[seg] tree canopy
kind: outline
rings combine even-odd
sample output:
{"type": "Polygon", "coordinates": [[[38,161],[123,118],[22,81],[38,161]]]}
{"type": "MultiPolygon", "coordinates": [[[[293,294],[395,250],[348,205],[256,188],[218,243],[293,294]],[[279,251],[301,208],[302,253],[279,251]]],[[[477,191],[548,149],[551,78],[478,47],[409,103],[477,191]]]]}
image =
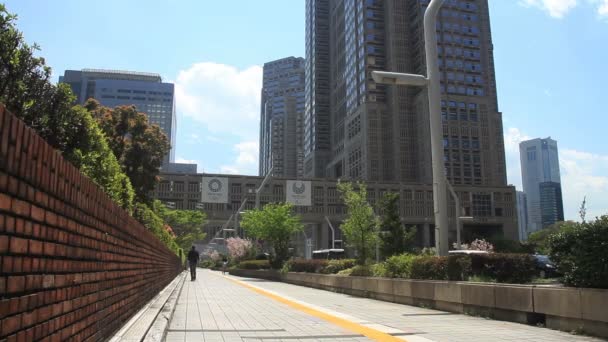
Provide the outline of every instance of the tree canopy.
{"type": "Polygon", "coordinates": [[[122,167],[123,172],[127,174],[135,190],[136,195],[139,201],[149,202],[149,192],[153,190],[156,183],[159,170],[164,158],[171,148],[167,137],[157,125],[151,124],[145,114],[137,111],[136,106],[120,106],[113,109],[101,106],[96,100],[90,99],[85,104],[85,108],[91,112],[107,138],[110,147],[122,167]]]}
{"type": "Polygon", "coordinates": [[[294,233],[299,232],[304,228],[300,216],[293,213],[291,204],[287,203],[279,203],[275,204],[268,204],[264,206],[262,210],[251,210],[244,212],[241,225],[247,232],[251,236],[255,238],[270,242],[274,250],[273,267],[278,268],[282,266],[283,262],[287,260],[289,256],[289,243],[294,233]]]}
{"type": "Polygon", "coordinates": [[[347,217],[340,227],[345,236],[347,245],[354,248],[357,255],[357,263],[362,266],[371,255],[377,241],[378,236],[377,231],[377,221],[372,207],[367,200],[367,192],[366,185],[361,182],[357,183],[357,189],[354,188],[352,183],[345,183],[339,182],[338,189],[347,208],[347,217]]]}
{"type": "Polygon", "coordinates": [[[399,211],[399,193],[386,192],[380,203],[379,210],[382,214],[379,224],[380,237],[381,241],[381,250],[384,258],[413,251],[414,241],[416,234],[416,230],[412,228],[406,229],[401,221],[399,211]]]}
{"type": "Polygon", "coordinates": [[[206,233],[202,230],[206,220],[206,215],[204,212],[196,210],[176,210],[166,208],[160,201],[156,200],[153,204],[153,208],[160,218],[162,218],[167,225],[169,225],[175,234],[175,241],[183,250],[189,250],[193,243],[205,239],[206,233]]]}

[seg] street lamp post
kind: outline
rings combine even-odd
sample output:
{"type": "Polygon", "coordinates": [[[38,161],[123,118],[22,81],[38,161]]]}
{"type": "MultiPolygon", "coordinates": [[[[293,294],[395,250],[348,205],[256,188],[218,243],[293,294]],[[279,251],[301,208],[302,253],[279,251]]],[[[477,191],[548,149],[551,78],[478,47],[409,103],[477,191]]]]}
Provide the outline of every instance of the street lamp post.
{"type": "Polygon", "coordinates": [[[448,255],[449,248],[448,243],[447,182],[444,169],[443,132],[440,111],[440,78],[437,57],[437,46],[436,29],[437,15],[444,0],[431,0],[424,15],[424,30],[427,76],[421,75],[374,71],[372,75],[375,81],[379,83],[398,85],[425,86],[428,92],[432,160],[433,182],[433,190],[436,237],[435,241],[438,254],[443,256],[448,255]]]}
{"type": "Polygon", "coordinates": [[[263,181],[258,189],[256,189],[255,196],[255,209],[259,209],[260,203],[260,193],[263,189],[266,184],[270,179],[272,176],[272,174],[274,166],[272,166],[268,172],[263,180],[263,181]]]}

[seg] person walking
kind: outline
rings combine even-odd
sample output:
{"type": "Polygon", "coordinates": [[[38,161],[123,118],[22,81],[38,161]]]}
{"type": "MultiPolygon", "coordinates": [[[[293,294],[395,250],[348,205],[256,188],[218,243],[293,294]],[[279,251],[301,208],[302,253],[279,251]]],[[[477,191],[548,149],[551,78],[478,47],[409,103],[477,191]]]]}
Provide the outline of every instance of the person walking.
{"type": "Polygon", "coordinates": [[[191,281],[197,280],[196,279],[196,267],[199,260],[199,254],[194,245],[193,245],[190,251],[189,252],[187,257],[189,264],[191,276],[191,281]]]}
{"type": "Polygon", "coordinates": [[[222,275],[225,275],[228,263],[228,260],[227,259],[223,259],[222,266],[222,275]]]}

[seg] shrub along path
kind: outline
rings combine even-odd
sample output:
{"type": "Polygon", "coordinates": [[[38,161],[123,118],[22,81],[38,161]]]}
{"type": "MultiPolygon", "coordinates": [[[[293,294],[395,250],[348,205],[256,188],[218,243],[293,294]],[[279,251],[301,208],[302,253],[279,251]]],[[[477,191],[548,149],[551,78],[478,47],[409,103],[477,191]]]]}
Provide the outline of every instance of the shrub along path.
{"type": "Polygon", "coordinates": [[[218,272],[199,269],[196,282],[185,281],[174,315],[169,325],[166,341],[369,341],[374,339],[366,337],[375,332],[380,333],[375,340],[384,341],[398,339],[412,342],[433,341],[580,341],[602,341],[598,339],[514,323],[504,322],[361,298],[288,284],[257,279],[223,276],[218,272]]]}

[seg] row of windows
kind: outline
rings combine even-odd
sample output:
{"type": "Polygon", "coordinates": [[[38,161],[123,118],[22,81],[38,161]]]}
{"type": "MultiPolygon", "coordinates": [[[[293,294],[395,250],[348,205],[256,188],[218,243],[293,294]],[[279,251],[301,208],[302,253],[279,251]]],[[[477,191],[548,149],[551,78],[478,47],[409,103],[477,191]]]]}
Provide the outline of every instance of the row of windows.
{"type": "MultiPolygon", "coordinates": [[[[170,92],[150,91],[139,90],[123,89],[117,89],[116,92],[119,93],[126,93],[143,94],[160,95],[171,96],[174,94],[170,92]]],[[[101,88],[102,92],[110,92],[114,89],[110,88],[101,88]]]]}

